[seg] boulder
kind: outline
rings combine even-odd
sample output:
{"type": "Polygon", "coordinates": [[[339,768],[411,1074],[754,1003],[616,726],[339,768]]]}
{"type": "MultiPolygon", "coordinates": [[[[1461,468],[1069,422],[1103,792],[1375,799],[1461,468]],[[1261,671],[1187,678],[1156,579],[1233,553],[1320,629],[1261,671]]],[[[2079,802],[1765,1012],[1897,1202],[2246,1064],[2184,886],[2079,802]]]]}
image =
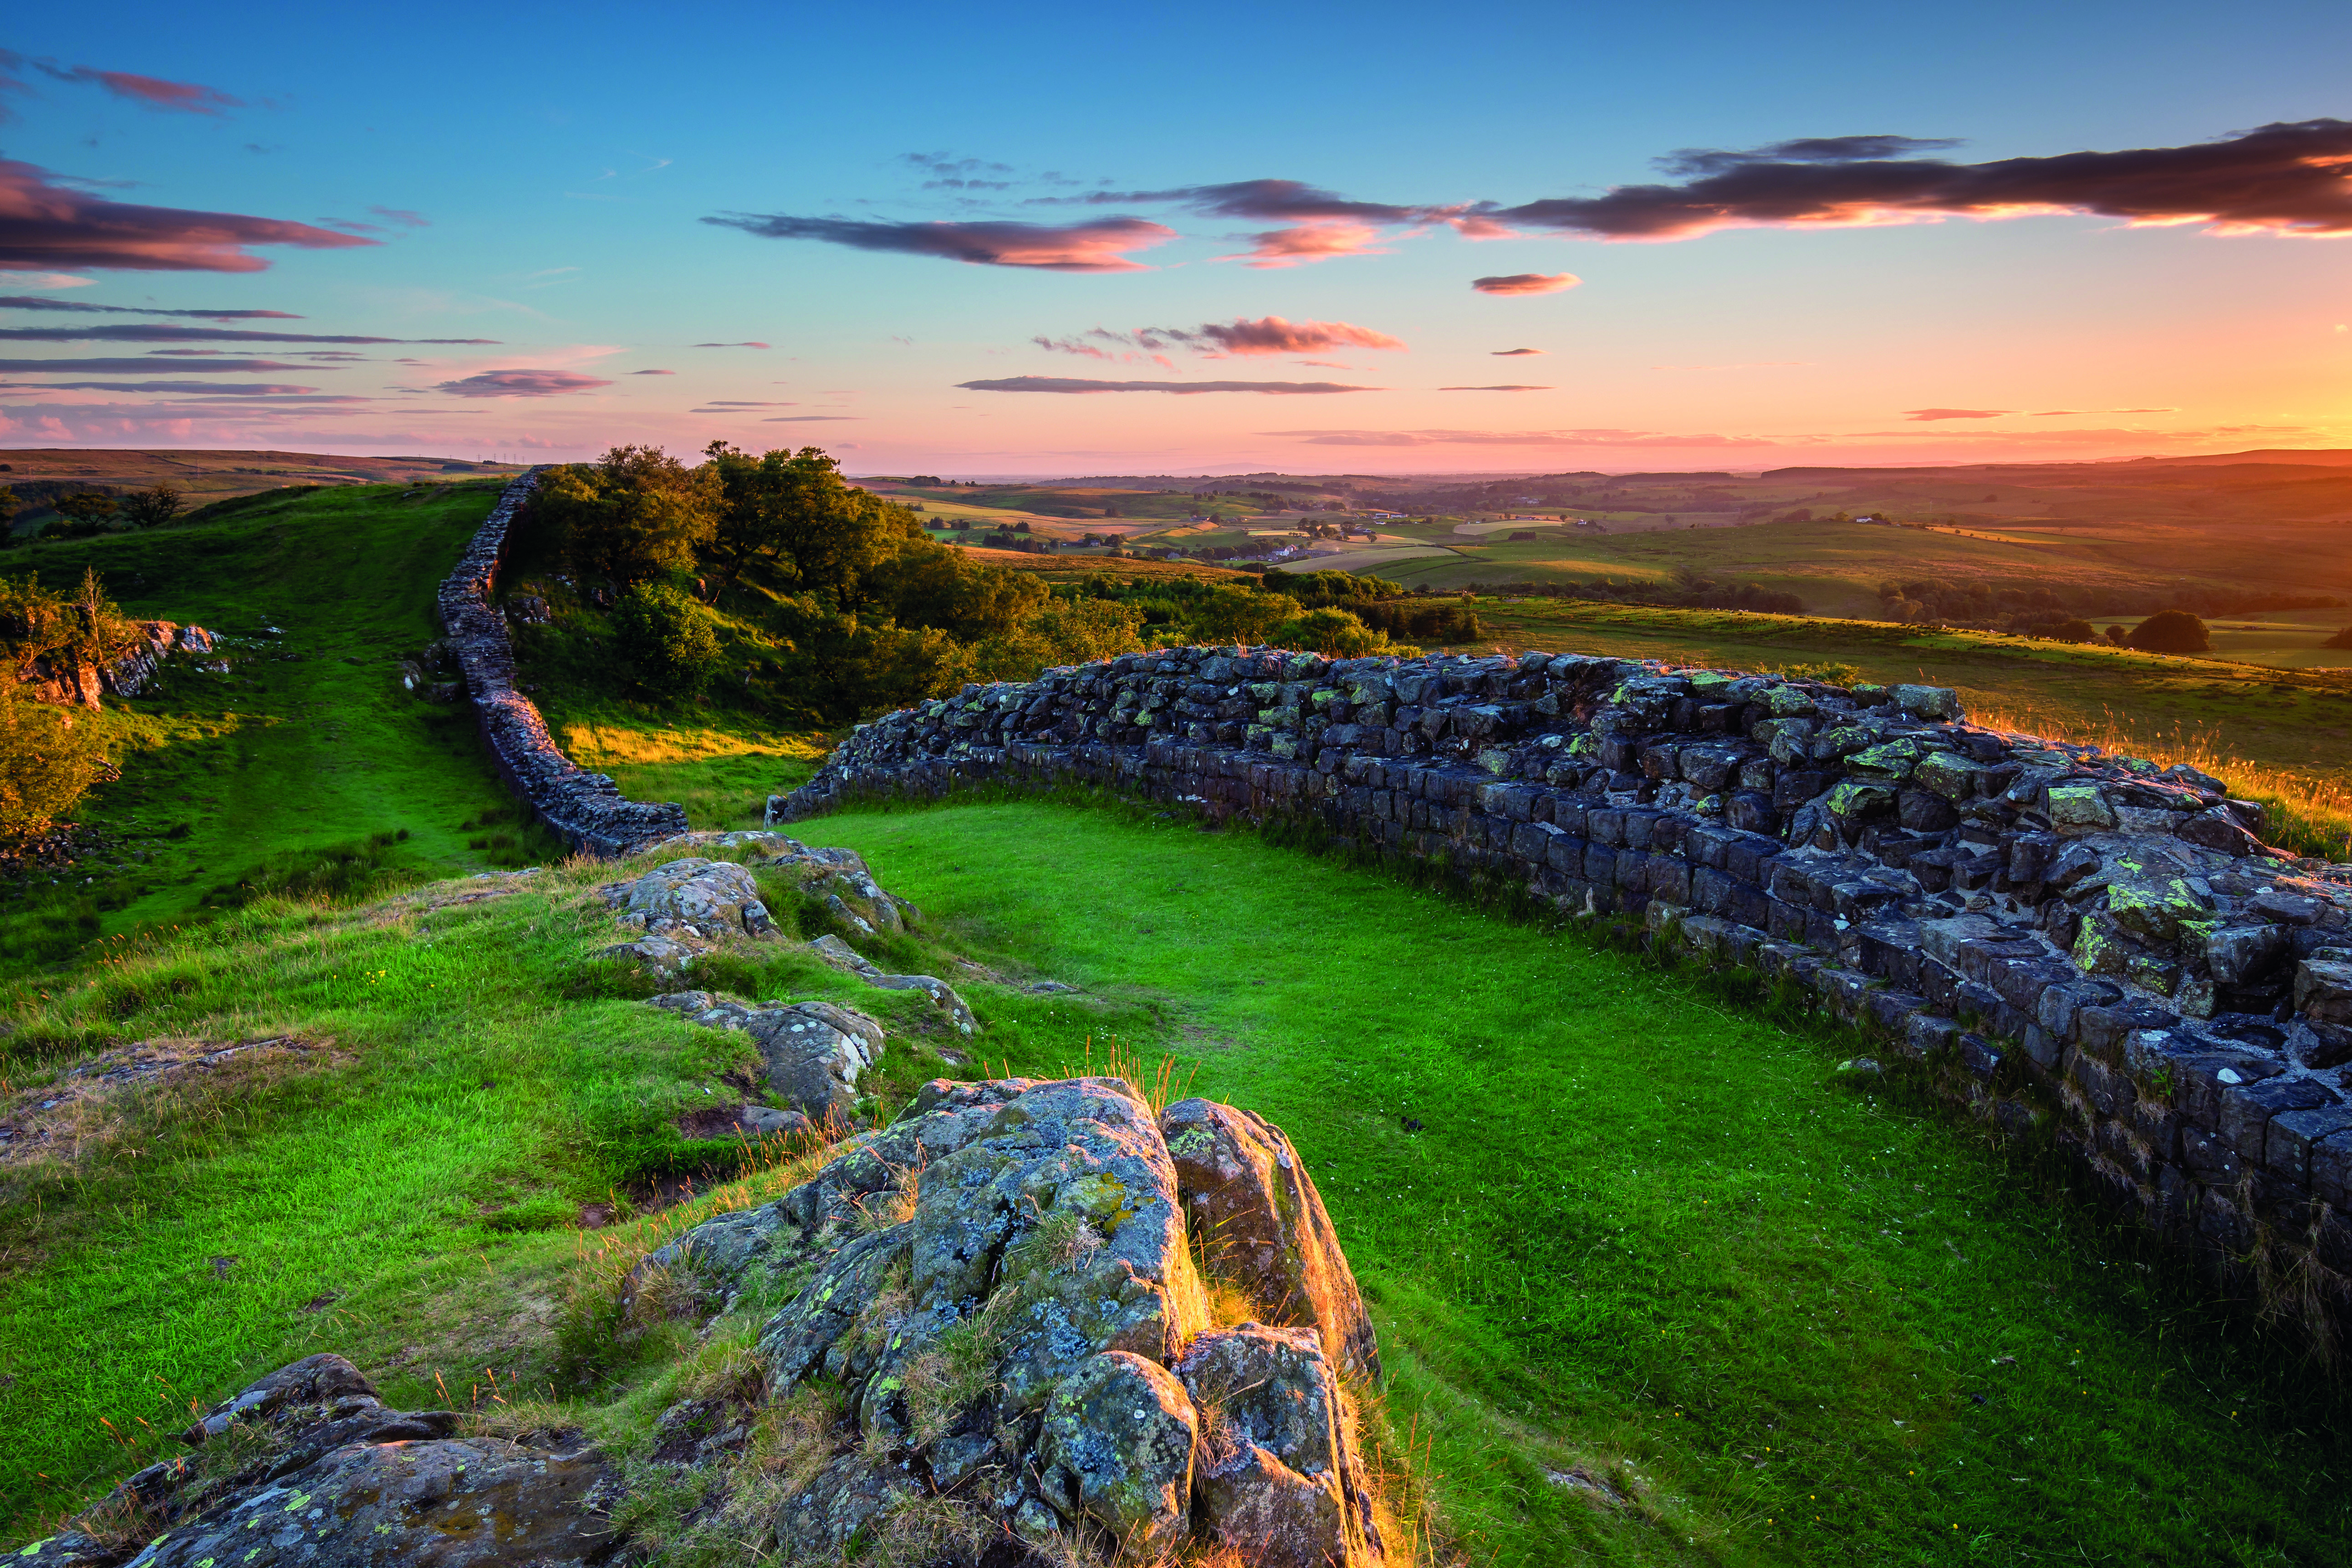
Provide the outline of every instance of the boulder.
{"type": "Polygon", "coordinates": [[[131,1477],[67,1531],[17,1554],[26,1563],[91,1568],[123,1563],[128,1551],[102,1546],[135,1524],[151,1539],[128,1561],[137,1568],[583,1568],[610,1561],[624,1542],[605,1513],[621,1494],[617,1472],[587,1443],[543,1448],[494,1438],[453,1436],[460,1418],[451,1411],[401,1412],[385,1408],[364,1376],[342,1357],[322,1353],[275,1372],[205,1413],[183,1437],[203,1447],[242,1429],[242,1465],[231,1470],[167,1460],[131,1477]]]}
{"type": "Polygon", "coordinates": [[[1259,1116],[1200,1098],[1169,1106],[1159,1125],[1175,1165],[1188,1225],[1207,1242],[1209,1269],[1245,1291],[1265,1323],[1319,1330],[1323,1343],[1352,1373],[1379,1376],[1376,1340],[1356,1284],[1318,1194],[1286,1135],[1259,1116]]]}
{"type": "Polygon", "coordinates": [[[692,1270],[706,1291],[776,1301],[756,1341],[771,1401],[823,1397],[842,1412],[831,1456],[778,1506],[775,1538],[788,1560],[832,1561],[951,1526],[1019,1561],[1022,1544],[1118,1540],[1172,1553],[1226,1541],[1244,1563],[1372,1565],[1381,1560],[1347,1403],[1315,1317],[1319,1309],[1369,1367],[1377,1351],[1318,1197],[1281,1131],[1227,1107],[1190,1100],[1161,1121],[1121,1079],[928,1083],[892,1126],[850,1139],[808,1180],[772,1204],[705,1221],[639,1266],[692,1270]],[[1192,1258],[1193,1227],[1228,1218],[1252,1235],[1254,1276],[1280,1283],[1300,1326],[1215,1329],[1192,1258]],[[1215,1401],[1217,1447],[1202,1397],[1215,1401]]]}
{"type": "Polygon", "coordinates": [[[656,935],[674,935],[710,942],[735,936],[761,937],[776,930],[751,873],[736,864],[689,858],[663,864],[635,879],[599,889],[607,906],[620,910],[619,924],[656,935]]]}
{"type": "Polygon", "coordinates": [[[945,983],[932,976],[886,973],[837,936],[827,934],[809,943],[809,952],[832,966],[879,988],[921,991],[959,1032],[968,1037],[978,1033],[977,1020],[960,994],[945,983]]]}
{"type": "Polygon", "coordinates": [[[1202,1335],[1175,1369],[1198,1413],[1202,1434],[1196,1496],[1200,1514],[1213,1538],[1235,1550],[1245,1563],[1314,1568],[1377,1563],[1381,1550],[1341,1392],[1315,1331],[1244,1326],[1202,1335]]]}

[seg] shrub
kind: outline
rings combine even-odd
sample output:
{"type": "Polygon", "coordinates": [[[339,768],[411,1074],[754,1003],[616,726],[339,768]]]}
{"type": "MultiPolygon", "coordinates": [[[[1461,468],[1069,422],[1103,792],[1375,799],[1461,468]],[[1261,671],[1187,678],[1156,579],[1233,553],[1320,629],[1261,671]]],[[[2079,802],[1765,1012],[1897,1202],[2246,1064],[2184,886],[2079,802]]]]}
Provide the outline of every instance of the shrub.
{"type": "Polygon", "coordinates": [[[2331,648],[2342,648],[2352,647],[2352,626],[2347,626],[2326,641],[2321,647],[2331,648]]]}
{"type": "Polygon", "coordinates": [[[2210,639],[2204,623],[2197,616],[2182,610],[2166,610],[2150,616],[2131,631],[2125,640],[2126,646],[2144,651],[2162,653],[2199,653],[2210,651],[2210,639]]]}
{"type": "Polygon", "coordinates": [[[1385,635],[1372,629],[1351,612],[1328,606],[1308,611],[1275,627],[1271,639],[1279,646],[1295,647],[1333,657],[1356,657],[1385,647],[1389,641],[1385,635]]]}
{"type": "Polygon", "coordinates": [[[0,668],[0,842],[33,837],[47,830],[73,806],[107,767],[93,729],[76,726],[68,713],[39,701],[4,668],[0,668]]]}
{"type": "Polygon", "coordinates": [[[2096,630],[2087,620],[2073,617],[2052,627],[2049,635],[2056,640],[2077,644],[2095,642],[2099,635],[2096,630]]]}
{"type": "Polygon", "coordinates": [[[621,651],[641,682],[667,695],[698,695],[717,673],[721,648],[712,618],[706,609],[680,589],[669,585],[640,584],[624,595],[612,615],[621,651]]]}

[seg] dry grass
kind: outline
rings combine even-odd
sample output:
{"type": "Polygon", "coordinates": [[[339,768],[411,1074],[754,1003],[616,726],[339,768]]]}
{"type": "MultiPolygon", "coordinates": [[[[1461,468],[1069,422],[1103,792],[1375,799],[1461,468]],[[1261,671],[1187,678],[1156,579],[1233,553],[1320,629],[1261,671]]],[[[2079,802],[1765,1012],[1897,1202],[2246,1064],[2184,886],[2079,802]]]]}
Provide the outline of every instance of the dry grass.
{"type": "Polygon", "coordinates": [[[1184,1068],[1181,1082],[1177,1079],[1178,1062],[1162,1054],[1154,1065],[1147,1066],[1142,1058],[1114,1037],[1098,1051],[1090,1034],[1086,1039],[1079,1065],[1065,1063],[1061,1070],[1064,1077],[1106,1077],[1125,1082],[1150,1109],[1156,1121],[1170,1105],[1189,1096],[1191,1084],[1199,1068],[1197,1063],[1184,1068]]]}

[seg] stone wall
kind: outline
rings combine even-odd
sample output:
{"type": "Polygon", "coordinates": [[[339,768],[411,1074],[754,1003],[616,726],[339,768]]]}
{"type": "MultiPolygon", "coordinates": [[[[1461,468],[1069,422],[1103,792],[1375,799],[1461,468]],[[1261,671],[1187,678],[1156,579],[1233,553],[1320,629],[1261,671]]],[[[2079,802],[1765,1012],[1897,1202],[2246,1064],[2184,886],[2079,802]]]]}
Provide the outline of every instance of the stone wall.
{"type": "Polygon", "coordinates": [[[486,742],[503,779],[541,820],[580,853],[615,857],[689,829],[682,805],[629,801],[608,775],[588,773],[572,763],[556,746],[534,704],[514,689],[515,659],[504,617],[491,598],[509,527],[544,468],[533,468],[511,481],[439,593],[439,612],[448,646],[457,658],[486,742]]]}
{"type": "Polygon", "coordinates": [[[942,796],[961,788],[1098,785],[1249,823],[1295,823],[1395,866],[1412,859],[1526,892],[1571,914],[1639,919],[1655,941],[1792,982],[1926,1071],[1944,1096],[2012,1133],[2046,1131],[2106,1193],[2231,1289],[2269,1288],[2295,1269],[2340,1314],[2352,1250],[2352,868],[2293,858],[2260,842],[2261,811],[2202,773],[1969,725],[1948,689],[1851,687],[1569,655],[1335,660],[1276,650],[1192,648],[1052,671],[1035,683],[975,687],[860,727],[806,786],[769,802],[770,822],[799,820],[859,796],[942,796]]]}

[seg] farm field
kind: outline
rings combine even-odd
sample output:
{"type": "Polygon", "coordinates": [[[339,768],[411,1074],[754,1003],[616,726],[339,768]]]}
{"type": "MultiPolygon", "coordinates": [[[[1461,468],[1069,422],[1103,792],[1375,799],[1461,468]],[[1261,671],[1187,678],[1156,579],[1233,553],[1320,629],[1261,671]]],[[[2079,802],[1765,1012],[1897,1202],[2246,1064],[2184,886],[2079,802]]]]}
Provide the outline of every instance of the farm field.
{"type": "Polygon", "coordinates": [[[517,465],[438,458],[343,456],[260,450],[47,448],[0,450],[0,487],[11,488],[28,503],[15,520],[11,531],[27,535],[56,514],[37,499],[61,485],[68,489],[97,488],[113,493],[145,489],[165,481],[182,489],[191,509],[234,497],[294,485],[440,483],[469,475],[504,477],[521,470],[517,465]]]}

